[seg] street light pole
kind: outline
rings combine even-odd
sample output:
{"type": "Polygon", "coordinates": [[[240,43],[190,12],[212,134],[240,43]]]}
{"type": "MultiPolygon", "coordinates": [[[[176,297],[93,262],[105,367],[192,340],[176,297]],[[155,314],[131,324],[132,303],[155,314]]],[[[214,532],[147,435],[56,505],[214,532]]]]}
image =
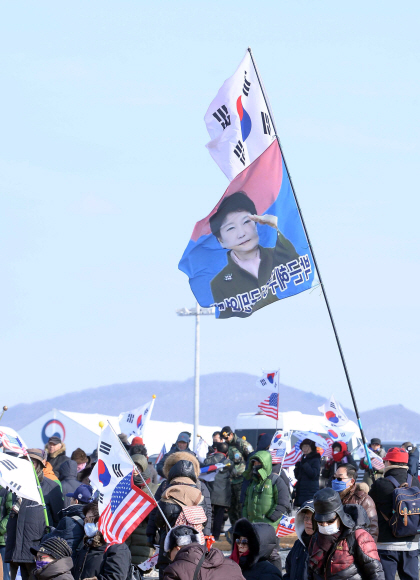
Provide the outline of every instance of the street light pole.
{"type": "Polygon", "coordinates": [[[195,329],[195,369],[194,392],[194,421],[193,447],[194,449],[199,427],[199,409],[200,387],[200,317],[203,315],[214,315],[215,311],[214,307],[206,308],[202,308],[196,301],[196,307],[191,309],[183,308],[176,311],[178,316],[195,316],[196,320],[195,329]]]}

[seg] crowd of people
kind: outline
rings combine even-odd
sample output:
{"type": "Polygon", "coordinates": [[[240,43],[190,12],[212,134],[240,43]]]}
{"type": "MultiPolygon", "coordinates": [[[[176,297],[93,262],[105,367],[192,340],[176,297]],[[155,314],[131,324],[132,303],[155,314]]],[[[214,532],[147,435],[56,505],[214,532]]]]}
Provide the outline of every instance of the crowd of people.
{"type": "Polygon", "coordinates": [[[142,438],[136,436],[130,444],[124,433],[119,436],[135,464],[134,484],[153,497],[158,504],[121,545],[107,543],[98,526],[99,512],[97,493],[90,484],[90,476],[98,458],[96,450],[90,454],[78,447],[69,457],[64,443],[56,435],[50,438],[45,449],[28,449],[42,490],[48,523],[42,506],[33,501],[21,498],[8,489],[0,488],[0,548],[2,580],[16,580],[19,570],[22,580],[133,580],[141,573],[134,567],[149,559],[159,546],[157,565],[160,579],[201,580],[270,580],[283,577],[287,580],[393,580],[398,572],[400,580],[418,580],[418,530],[409,530],[408,513],[403,523],[396,521],[393,491],[402,487],[408,491],[418,484],[418,448],[409,442],[384,452],[379,439],[371,439],[370,450],[383,460],[384,468],[371,470],[365,460],[355,461],[345,442],[334,443],[331,457],[326,461],[319,455],[314,441],[305,438],[300,444],[301,457],[292,470],[294,479],[278,464],[273,464],[269,449],[272,435],[260,434],[256,449],[227,426],[215,433],[206,457],[198,457],[190,447],[190,434],[182,431],[168,453],[153,467],[142,438]],[[283,569],[277,530],[281,517],[294,515],[297,540],[287,556],[283,569]],[[223,536],[231,545],[230,556],[225,556],[214,544],[223,536]],[[200,469],[218,465],[213,478],[202,479],[200,469]],[[362,483],[357,481],[358,469],[366,470],[362,483]],[[399,535],[394,534],[399,524],[399,535]]]}

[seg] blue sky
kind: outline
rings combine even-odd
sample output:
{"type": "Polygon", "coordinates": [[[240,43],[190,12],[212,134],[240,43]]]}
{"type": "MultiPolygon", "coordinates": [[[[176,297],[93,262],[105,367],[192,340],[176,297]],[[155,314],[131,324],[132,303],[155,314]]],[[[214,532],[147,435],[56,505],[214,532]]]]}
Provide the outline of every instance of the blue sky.
{"type": "MultiPolygon", "coordinates": [[[[195,304],[186,278],[176,267],[197,220],[208,214],[228,184],[205,148],[208,137],[203,120],[206,109],[224,80],[233,73],[247,49],[251,45],[272,105],[284,152],[323,276],[361,410],[401,402],[420,413],[420,405],[412,395],[417,391],[419,339],[418,270],[419,56],[419,3],[363,2],[243,2],[239,3],[100,1],[87,2],[6,4],[0,26],[0,56],[2,75],[0,161],[1,269],[1,405],[26,402],[99,385],[146,379],[185,379],[193,374],[194,322],[175,315],[176,308],[195,304]]],[[[322,296],[317,289],[267,307],[246,320],[202,320],[202,372],[243,371],[258,374],[262,368],[280,367],[282,380],[290,385],[351,403],[322,296]]]]}

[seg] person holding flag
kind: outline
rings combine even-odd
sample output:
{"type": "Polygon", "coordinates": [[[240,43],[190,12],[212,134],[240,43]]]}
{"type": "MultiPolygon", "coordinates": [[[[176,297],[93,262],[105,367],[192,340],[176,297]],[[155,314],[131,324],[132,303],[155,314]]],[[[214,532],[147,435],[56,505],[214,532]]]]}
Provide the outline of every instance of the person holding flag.
{"type": "MultiPolygon", "coordinates": [[[[363,481],[365,483],[371,488],[373,481],[383,476],[384,472],[384,466],[380,467],[374,461],[375,465],[372,462],[372,458],[371,461],[373,470],[373,474],[370,473],[369,466],[367,462],[363,456],[360,461],[359,468],[365,470],[363,481]]],[[[381,439],[377,438],[372,438],[368,447],[368,453],[369,449],[376,455],[383,460],[386,454],[385,450],[381,447],[381,439]]]]}
{"type": "Polygon", "coordinates": [[[337,441],[332,444],[332,457],[326,462],[321,474],[323,478],[327,479],[327,485],[330,485],[332,479],[338,468],[342,464],[348,464],[353,466],[357,471],[358,466],[352,455],[348,450],[347,445],[344,441],[337,441]]]}
{"type": "Polygon", "coordinates": [[[319,453],[317,452],[315,442],[307,438],[300,443],[300,449],[302,453],[301,459],[297,462],[294,470],[294,474],[297,481],[294,493],[295,497],[294,505],[299,508],[305,502],[312,499],[314,495],[319,489],[319,479],[321,464],[321,458],[319,453]]]}

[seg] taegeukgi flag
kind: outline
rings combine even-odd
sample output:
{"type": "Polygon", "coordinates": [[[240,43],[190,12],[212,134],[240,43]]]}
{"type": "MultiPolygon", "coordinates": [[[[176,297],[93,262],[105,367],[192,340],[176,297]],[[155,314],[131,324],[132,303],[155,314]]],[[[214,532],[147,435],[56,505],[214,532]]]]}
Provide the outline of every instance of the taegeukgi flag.
{"type": "Polygon", "coordinates": [[[328,426],[335,427],[341,427],[348,423],[348,418],[345,413],[338,401],[336,401],[334,395],[331,395],[330,400],[322,406],[317,409],[324,414],[325,422],[328,426]]]}
{"type": "Polygon", "coordinates": [[[294,295],[310,288],[314,281],[315,267],[294,196],[286,166],[274,131],[272,122],[250,53],[248,50],[235,73],[224,83],[204,117],[211,140],[206,146],[213,158],[231,182],[217,204],[205,218],[196,223],[191,238],[179,264],[179,268],[188,275],[191,288],[199,304],[204,307],[215,306],[217,318],[247,317],[260,308],[280,299],[294,295]]]}
{"type": "Polygon", "coordinates": [[[148,422],[151,416],[155,401],[155,396],[153,399],[146,404],[133,410],[121,413],[119,416],[119,425],[122,433],[126,433],[128,437],[143,436],[148,422]]]}

